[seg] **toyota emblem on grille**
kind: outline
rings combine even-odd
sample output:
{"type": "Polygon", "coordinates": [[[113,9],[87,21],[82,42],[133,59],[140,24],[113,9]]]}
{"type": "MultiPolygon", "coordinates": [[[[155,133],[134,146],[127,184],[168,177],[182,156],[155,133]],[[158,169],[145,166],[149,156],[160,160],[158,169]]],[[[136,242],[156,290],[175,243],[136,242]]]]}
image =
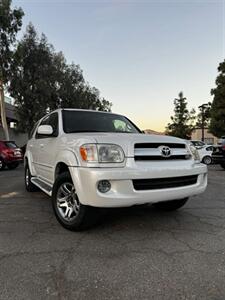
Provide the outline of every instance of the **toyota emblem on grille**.
{"type": "Polygon", "coordinates": [[[162,156],[165,157],[170,157],[171,155],[171,149],[167,146],[160,146],[159,148],[162,156]]]}

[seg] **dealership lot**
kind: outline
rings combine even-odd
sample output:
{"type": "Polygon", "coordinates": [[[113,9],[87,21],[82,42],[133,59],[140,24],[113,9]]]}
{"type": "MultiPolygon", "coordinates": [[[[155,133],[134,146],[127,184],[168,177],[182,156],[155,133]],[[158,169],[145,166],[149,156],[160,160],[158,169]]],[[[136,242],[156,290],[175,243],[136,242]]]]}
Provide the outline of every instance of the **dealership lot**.
{"type": "Polygon", "coordinates": [[[103,216],[99,225],[90,230],[82,232],[70,232],[60,226],[53,215],[50,198],[41,192],[33,193],[27,193],[24,188],[23,179],[23,166],[13,171],[5,170],[0,173],[0,299],[156,299],[225,299],[225,171],[218,166],[209,166],[209,184],[205,193],[190,200],[182,210],[170,213],[160,212],[150,207],[136,207],[125,209],[110,210],[103,216]]]}

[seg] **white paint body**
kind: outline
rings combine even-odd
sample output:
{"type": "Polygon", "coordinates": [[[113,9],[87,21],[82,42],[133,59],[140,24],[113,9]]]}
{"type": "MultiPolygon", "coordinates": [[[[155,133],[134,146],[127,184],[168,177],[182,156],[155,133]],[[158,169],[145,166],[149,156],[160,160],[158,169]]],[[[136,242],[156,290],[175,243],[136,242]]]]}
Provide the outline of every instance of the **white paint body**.
{"type": "MultiPolygon", "coordinates": [[[[61,110],[57,110],[59,117],[59,129],[58,136],[40,139],[35,138],[36,130],[32,137],[28,142],[25,157],[28,161],[31,175],[48,185],[51,189],[55,181],[56,173],[56,168],[59,163],[63,163],[67,165],[77,192],[79,199],[82,204],[98,207],[122,207],[140,204],[181,199],[201,193],[206,189],[207,183],[207,167],[200,163],[196,163],[193,158],[182,160],[138,161],[134,158],[136,154],[156,155],[160,155],[159,149],[135,149],[134,145],[138,143],[178,143],[187,143],[183,140],[172,137],[142,134],[118,133],[73,133],[67,134],[63,132],[61,110]],[[79,150],[80,146],[90,143],[98,144],[99,143],[119,145],[123,149],[125,156],[123,163],[87,163],[82,160],[79,150]],[[171,188],[148,190],[135,190],[133,184],[132,180],[137,179],[165,178],[186,176],[190,175],[198,175],[197,181],[194,185],[171,188]],[[109,180],[111,184],[111,190],[106,193],[100,193],[97,188],[99,180],[109,180]]],[[[172,149],[174,155],[190,153],[187,145],[186,149],[172,149]]],[[[51,190],[47,193],[51,196],[51,190]]]]}
{"type": "Polygon", "coordinates": [[[202,148],[197,149],[200,159],[200,161],[203,161],[204,158],[209,156],[210,157],[212,156],[213,148],[213,146],[211,146],[205,145],[207,146],[203,146],[202,148]]]}

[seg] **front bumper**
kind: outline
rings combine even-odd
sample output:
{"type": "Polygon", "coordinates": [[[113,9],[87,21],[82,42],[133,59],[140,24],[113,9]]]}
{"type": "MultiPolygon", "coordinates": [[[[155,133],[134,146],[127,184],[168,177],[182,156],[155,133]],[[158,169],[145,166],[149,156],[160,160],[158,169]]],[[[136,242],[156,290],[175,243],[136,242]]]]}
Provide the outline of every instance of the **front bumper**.
{"type": "Polygon", "coordinates": [[[148,203],[154,203],[162,201],[166,201],[184,198],[199,194],[205,191],[207,184],[207,167],[202,164],[195,164],[189,162],[164,162],[159,166],[159,162],[150,162],[152,163],[141,162],[136,165],[131,158],[127,160],[127,166],[123,168],[96,168],[70,167],[70,171],[79,199],[82,204],[97,207],[123,207],[148,203]],[[197,183],[192,185],[180,187],[149,190],[134,190],[132,179],[166,178],[171,177],[189,176],[190,175],[198,175],[197,183]],[[106,193],[100,193],[97,188],[98,182],[101,180],[109,180],[111,184],[111,190],[106,193]]]}

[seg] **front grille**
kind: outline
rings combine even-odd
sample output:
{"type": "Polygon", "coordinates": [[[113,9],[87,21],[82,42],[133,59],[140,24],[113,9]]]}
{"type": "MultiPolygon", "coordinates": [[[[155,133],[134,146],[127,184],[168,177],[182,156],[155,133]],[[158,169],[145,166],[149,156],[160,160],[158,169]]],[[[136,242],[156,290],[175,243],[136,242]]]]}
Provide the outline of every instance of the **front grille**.
{"type": "Polygon", "coordinates": [[[177,148],[181,149],[182,148],[186,148],[186,145],[181,143],[137,143],[139,144],[135,144],[135,149],[140,149],[140,148],[144,149],[149,148],[157,148],[161,146],[167,146],[171,148],[171,149],[173,148],[177,148]]]}
{"type": "Polygon", "coordinates": [[[178,160],[186,160],[191,158],[191,155],[185,143],[156,143],[152,142],[154,143],[138,143],[134,145],[134,159],[137,161],[150,161],[155,160],[153,161],[178,160]],[[164,147],[168,147],[170,152],[171,153],[167,156],[163,155],[162,150],[164,147]]]}
{"type": "Polygon", "coordinates": [[[192,185],[196,184],[197,182],[198,175],[193,175],[189,176],[175,177],[166,178],[162,178],[144,179],[137,179],[133,180],[133,185],[135,190],[148,190],[163,189],[180,187],[192,185]]]}

